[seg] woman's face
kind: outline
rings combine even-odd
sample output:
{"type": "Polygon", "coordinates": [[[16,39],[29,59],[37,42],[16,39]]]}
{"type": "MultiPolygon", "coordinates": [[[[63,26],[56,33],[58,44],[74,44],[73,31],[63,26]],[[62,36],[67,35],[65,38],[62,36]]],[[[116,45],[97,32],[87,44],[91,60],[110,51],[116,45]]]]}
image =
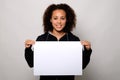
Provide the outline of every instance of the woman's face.
{"type": "Polygon", "coordinates": [[[54,10],[51,17],[50,22],[51,22],[53,27],[53,31],[61,32],[65,26],[66,24],[66,15],[65,11],[61,9],[56,9],[58,10],[54,10]]]}

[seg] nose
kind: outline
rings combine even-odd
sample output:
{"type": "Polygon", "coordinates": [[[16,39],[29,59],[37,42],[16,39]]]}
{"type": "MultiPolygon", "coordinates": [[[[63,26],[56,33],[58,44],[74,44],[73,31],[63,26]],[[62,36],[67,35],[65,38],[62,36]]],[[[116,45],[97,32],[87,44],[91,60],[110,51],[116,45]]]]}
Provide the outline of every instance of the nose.
{"type": "Polygon", "coordinates": [[[61,23],[61,19],[58,19],[57,23],[58,21],[59,25],[61,23]]]}

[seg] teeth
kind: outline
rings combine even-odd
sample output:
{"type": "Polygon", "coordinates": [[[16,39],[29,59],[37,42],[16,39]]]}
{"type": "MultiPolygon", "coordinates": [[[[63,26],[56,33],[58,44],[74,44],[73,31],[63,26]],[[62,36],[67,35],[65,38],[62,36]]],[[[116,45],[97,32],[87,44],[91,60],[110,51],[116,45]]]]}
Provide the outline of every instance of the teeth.
{"type": "Polygon", "coordinates": [[[57,25],[57,27],[61,27],[61,25],[57,25]]]}

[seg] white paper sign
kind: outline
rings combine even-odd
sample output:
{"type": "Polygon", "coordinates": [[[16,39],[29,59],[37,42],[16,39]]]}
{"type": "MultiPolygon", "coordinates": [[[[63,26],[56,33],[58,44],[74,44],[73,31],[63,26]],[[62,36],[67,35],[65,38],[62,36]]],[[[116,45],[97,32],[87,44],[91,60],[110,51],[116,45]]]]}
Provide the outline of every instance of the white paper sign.
{"type": "Polygon", "coordinates": [[[82,75],[82,46],[80,42],[81,41],[68,41],[70,42],[66,41],[38,41],[40,42],[36,42],[34,46],[34,75],[82,75]]]}

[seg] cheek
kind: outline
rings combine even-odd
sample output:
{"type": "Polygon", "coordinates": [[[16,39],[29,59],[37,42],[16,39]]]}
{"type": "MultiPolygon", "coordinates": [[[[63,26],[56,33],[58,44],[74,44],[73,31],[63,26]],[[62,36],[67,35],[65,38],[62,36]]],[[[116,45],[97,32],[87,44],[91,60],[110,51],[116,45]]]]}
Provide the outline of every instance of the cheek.
{"type": "Polygon", "coordinates": [[[52,25],[55,25],[57,23],[54,21],[50,21],[52,25]]]}
{"type": "Polygon", "coordinates": [[[51,23],[54,24],[58,22],[56,20],[52,20],[51,23]]]}
{"type": "Polygon", "coordinates": [[[63,24],[66,25],[66,21],[63,21],[63,24]]]}

